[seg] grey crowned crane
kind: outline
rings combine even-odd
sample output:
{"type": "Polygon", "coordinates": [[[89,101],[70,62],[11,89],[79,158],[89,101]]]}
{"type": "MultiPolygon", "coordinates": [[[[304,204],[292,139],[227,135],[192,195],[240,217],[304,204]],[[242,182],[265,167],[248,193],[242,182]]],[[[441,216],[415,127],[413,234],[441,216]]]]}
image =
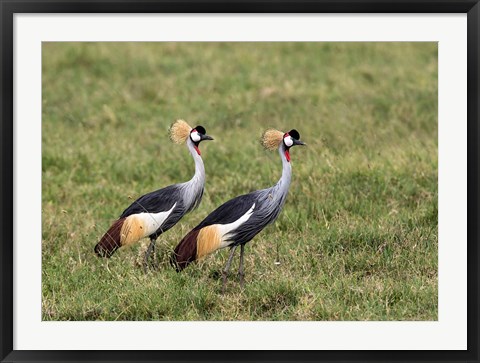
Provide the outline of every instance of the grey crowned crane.
{"type": "Polygon", "coordinates": [[[278,150],[283,164],[282,177],[273,187],[252,192],[248,194],[242,195],[228,201],[209,214],[203,221],[186,235],[175,249],[171,257],[171,263],[179,272],[194,261],[198,260],[219,249],[229,247],[231,251],[222,274],[223,280],[222,292],[225,291],[226,280],[235,250],[240,245],[240,252],[239,275],[241,287],[244,287],[244,274],[243,261],[245,244],[251,240],[268,225],[274,222],[281,211],[286,199],[291,180],[292,171],[290,153],[290,148],[296,145],[305,145],[300,139],[300,135],[295,129],[285,133],[277,130],[269,129],[263,133],[261,141],[263,146],[269,150],[278,150]]]}
{"type": "Polygon", "coordinates": [[[148,236],[151,240],[144,258],[144,267],[146,271],[149,257],[153,251],[155,261],[155,242],[158,237],[172,227],[186,214],[198,206],[203,196],[205,180],[205,171],[199,147],[200,142],[204,140],[213,140],[213,138],[207,135],[203,126],[192,128],[184,120],[178,120],[171,125],[169,132],[171,141],[177,144],[186,144],[195,162],[195,173],[191,180],[187,182],[168,186],[141,196],[130,205],[111,226],[96,245],[94,251],[98,256],[110,258],[119,247],[133,244],[148,236]]]}

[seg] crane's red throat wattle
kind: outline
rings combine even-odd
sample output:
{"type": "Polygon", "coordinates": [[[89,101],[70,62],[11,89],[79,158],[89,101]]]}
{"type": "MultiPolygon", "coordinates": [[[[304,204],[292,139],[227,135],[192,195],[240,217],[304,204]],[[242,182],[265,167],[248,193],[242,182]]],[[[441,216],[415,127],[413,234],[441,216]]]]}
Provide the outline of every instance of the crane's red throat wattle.
{"type": "Polygon", "coordinates": [[[290,162],[290,157],[289,150],[285,150],[285,156],[287,161],[290,162]]]}
{"type": "Polygon", "coordinates": [[[201,153],[197,145],[194,145],[194,147],[196,151],[198,154],[199,155],[201,155],[201,153]]]}

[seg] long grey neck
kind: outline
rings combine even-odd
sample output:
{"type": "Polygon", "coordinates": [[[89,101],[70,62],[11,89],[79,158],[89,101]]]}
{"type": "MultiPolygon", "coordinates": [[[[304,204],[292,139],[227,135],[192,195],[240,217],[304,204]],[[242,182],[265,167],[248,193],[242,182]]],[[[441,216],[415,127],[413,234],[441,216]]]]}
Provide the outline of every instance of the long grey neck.
{"type": "Polygon", "coordinates": [[[189,183],[200,183],[203,185],[205,181],[205,173],[204,164],[202,159],[195,149],[194,145],[190,138],[188,138],[187,141],[187,146],[194,160],[195,164],[195,173],[191,180],[190,179],[189,183]]]}
{"type": "Polygon", "coordinates": [[[288,193],[289,187],[291,182],[292,170],[291,163],[286,159],[285,152],[286,150],[283,141],[278,149],[282,162],[282,173],[281,177],[277,183],[274,187],[275,191],[275,198],[279,198],[280,204],[283,204],[288,193]]]}
{"type": "Polygon", "coordinates": [[[184,213],[186,213],[193,209],[200,203],[203,193],[205,182],[205,171],[203,161],[201,157],[196,151],[193,143],[189,137],[187,140],[187,146],[194,160],[195,164],[195,173],[193,177],[187,182],[181,184],[182,195],[184,207],[184,213]]]}

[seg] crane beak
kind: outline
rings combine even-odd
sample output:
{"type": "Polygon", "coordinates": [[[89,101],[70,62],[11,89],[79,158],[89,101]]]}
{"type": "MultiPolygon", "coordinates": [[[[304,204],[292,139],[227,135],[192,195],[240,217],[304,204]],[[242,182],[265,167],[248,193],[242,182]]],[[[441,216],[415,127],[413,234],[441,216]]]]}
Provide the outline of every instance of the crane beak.
{"type": "Polygon", "coordinates": [[[214,138],[208,135],[201,135],[201,139],[202,141],[205,140],[214,140],[214,138]]]}
{"type": "Polygon", "coordinates": [[[307,146],[307,144],[299,140],[295,140],[294,138],[293,143],[294,145],[298,145],[307,146]]]}

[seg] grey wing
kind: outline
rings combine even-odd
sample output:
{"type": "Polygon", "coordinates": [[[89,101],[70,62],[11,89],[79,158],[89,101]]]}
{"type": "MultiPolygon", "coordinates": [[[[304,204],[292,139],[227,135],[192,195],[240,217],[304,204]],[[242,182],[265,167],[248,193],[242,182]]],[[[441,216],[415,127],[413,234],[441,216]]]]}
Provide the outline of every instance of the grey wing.
{"type": "Polygon", "coordinates": [[[215,224],[228,224],[233,222],[237,220],[249,210],[255,202],[257,197],[257,192],[253,192],[248,194],[242,195],[232,199],[226,202],[219,207],[208,215],[201,223],[194,228],[194,230],[198,230],[204,227],[215,224]]]}
{"type": "Polygon", "coordinates": [[[281,211],[286,195],[276,196],[273,194],[278,191],[274,188],[268,188],[237,197],[228,201],[209,214],[194,230],[198,230],[204,227],[215,224],[229,224],[235,222],[251,209],[254,204],[256,204],[249,219],[233,231],[229,233],[229,239],[234,244],[243,244],[249,241],[269,224],[275,221],[281,211]]]}
{"type": "Polygon", "coordinates": [[[186,214],[187,210],[184,204],[178,184],[175,184],[144,195],[131,204],[122,214],[120,218],[126,217],[133,214],[142,213],[157,213],[167,211],[169,211],[174,205],[175,207],[163,223],[150,237],[156,239],[161,234],[171,228],[186,214]]]}
{"type": "Polygon", "coordinates": [[[256,194],[255,207],[251,216],[248,220],[237,228],[232,234],[232,238],[235,244],[244,244],[251,240],[267,226],[275,221],[282,209],[284,198],[279,199],[272,196],[273,188],[257,191],[256,194]]]}
{"type": "Polygon", "coordinates": [[[142,213],[157,213],[170,210],[174,204],[180,202],[181,199],[177,185],[172,185],[167,187],[166,187],[144,195],[139,198],[131,204],[128,208],[124,210],[120,217],[123,218],[133,214],[142,213]]]}

